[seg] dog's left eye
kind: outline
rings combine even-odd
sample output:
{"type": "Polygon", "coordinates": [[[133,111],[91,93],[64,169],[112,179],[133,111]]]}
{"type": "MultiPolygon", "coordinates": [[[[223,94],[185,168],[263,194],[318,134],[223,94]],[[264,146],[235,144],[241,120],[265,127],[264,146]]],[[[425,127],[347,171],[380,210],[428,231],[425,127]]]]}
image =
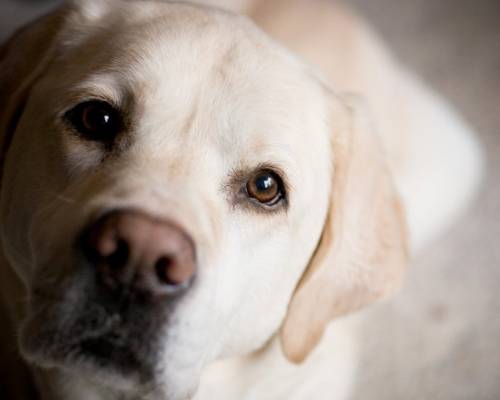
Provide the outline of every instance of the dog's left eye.
{"type": "Polygon", "coordinates": [[[123,122],[119,111],[107,102],[101,101],[88,101],[78,105],[66,113],[65,117],[82,137],[88,140],[108,143],[113,142],[116,137],[123,127],[123,122]]]}

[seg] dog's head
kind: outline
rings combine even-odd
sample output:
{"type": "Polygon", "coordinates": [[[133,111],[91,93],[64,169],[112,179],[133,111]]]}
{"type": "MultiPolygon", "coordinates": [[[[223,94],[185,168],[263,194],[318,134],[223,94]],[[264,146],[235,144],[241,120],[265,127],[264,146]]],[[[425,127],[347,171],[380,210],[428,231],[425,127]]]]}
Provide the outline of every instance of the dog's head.
{"type": "Polygon", "coordinates": [[[263,346],[273,336],[280,333],[285,355],[292,361],[301,361],[317,343],[327,322],[391,292],[396,287],[406,259],[404,219],[377,140],[358,105],[327,90],[308,67],[270,40],[245,18],[183,3],[88,1],[68,5],[15,34],[0,53],[1,211],[2,250],[25,287],[28,305],[20,327],[20,348],[26,359],[45,367],[60,367],[129,391],[153,387],[178,399],[193,391],[203,368],[214,359],[249,353],[263,346]]]}

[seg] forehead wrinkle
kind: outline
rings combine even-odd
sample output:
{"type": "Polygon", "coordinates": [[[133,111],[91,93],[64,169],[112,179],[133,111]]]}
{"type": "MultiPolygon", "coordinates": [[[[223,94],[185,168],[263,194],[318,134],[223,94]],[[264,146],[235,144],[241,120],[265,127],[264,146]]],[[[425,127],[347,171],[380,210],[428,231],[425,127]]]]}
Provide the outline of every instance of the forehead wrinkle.
{"type": "Polygon", "coordinates": [[[186,140],[199,144],[203,142],[218,143],[220,137],[228,136],[233,105],[228,101],[227,90],[231,90],[228,82],[229,78],[213,79],[224,74],[224,72],[235,59],[237,44],[232,42],[223,53],[208,64],[204,70],[197,69],[196,74],[186,73],[186,68],[181,69],[179,78],[175,79],[177,71],[174,71],[174,79],[169,79],[156,71],[155,90],[151,93],[144,93],[139,97],[143,102],[147,103],[146,107],[159,118],[153,117],[157,128],[165,124],[171,127],[170,132],[172,136],[184,138],[183,143],[187,144],[186,140]]]}
{"type": "Polygon", "coordinates": [[[229,45],[225,50],[218,60],[214,61],[214,66],[216,75],[220,79],[224,81],[227,77],[229,69],[233,67],[234,61],[236,60],[238,47],[238,43],[232,40],[229,45]]]}
{"type": "MultiPolygon", "coordinates": [[[[140,48],[134,59],[123,63],[121,58],[115,63],[126,66],[122,74],[128,76],[128,84],[137,92],[136,96],[141,100],[155,104],[165,103],[177,108],[188,106],[193,102],[200,105],[203,97],[206,105],[214,103],[210,98],[220,87],[221,80],[213,78],[219,76],[225,80],[226,70],[232,62],[237,44],[232,42],[224,50],[218,37],[204,38],[194,47],[192,41],[157,37],[140,48]]],[[[190,115],[195,114],[191,111],[190,115]]]]}
{"type": "Polygon", "coordinates": [[[187,116],[181,129],[181,133],[183,134],[187,134],[191,131],[195,121],[197,115],[199,104],[199,95],[196,95],[192,106],[190,111],[187,116]]]}

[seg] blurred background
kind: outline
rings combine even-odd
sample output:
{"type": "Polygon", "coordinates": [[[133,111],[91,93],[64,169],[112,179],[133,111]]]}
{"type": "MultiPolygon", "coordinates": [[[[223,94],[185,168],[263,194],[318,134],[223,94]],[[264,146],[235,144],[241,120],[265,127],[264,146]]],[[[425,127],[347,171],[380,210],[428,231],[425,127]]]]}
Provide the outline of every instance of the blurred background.
{"type": "MultiPolygon", "coordinates": [[[[476,130],[487,155],[486,175],[479,195],[469,210],[442,238],[416,257],[408,275],[405,288],[395,301],[370,308],[363,332],[360,372],[356,377],[354,400],[396,400],[427,399],[500,400],[500,0],[345,0],[374,27],[401,61],[418,74],[431,86],[445,96],[476,130]]],[[[0,40],[4,39],[17,27],[58,4],[57,0],[0,0],[0,40]]]]}

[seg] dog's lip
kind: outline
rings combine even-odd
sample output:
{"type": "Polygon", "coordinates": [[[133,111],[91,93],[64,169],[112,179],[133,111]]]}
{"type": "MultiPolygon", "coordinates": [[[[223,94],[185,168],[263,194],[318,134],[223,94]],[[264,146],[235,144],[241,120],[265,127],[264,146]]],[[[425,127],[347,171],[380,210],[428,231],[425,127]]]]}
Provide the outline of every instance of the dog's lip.
{"type": "Polygon", "coordinates": [[[117,365],[129,371],[142,369],[143,363],[140,359],[131,349],[126,343],[116,343],[106,335],[105,336],[80,340],[77,345],[78,352],[83,356],[95,360],[100,364],[108,364],[117,365]]]}
{"type": "Polygon", "coordinates": [[[35,357],[31,357],[33,361],[40,365],[45,365],[51,368],[62,368],[66,370],[90,375],[101,374],[108,374],[125,379],[132,379],[138,383],[154,382],[155,368],[154,360],[139,351],[128,341],[122,339],[114,340],[115,335],[111,333],[98,336],[94,335],[87,337],[75,337],[60,347],[53,348],[48,351],[42,351],[42,360],[35,352],[35,357]]]}
{"type": "Polygon", "coordinates": [[[41,365],[66,369],[92,376],[94,373],[115,376],[119,379],[131,380],[140,384],[151,384],[155,381],[162,344],[162,333],[166,327],[171,303],[168,308],[152,302],[134,301],[135,297],[121,296],[108,303],[101,292],[93,290],[95,282],[87,276],[82,280],[80,274],[61,281],[49,288],[46,280],[41,280],[30,287],[29,305],[21,335],[26,357],[41,365]]]}

